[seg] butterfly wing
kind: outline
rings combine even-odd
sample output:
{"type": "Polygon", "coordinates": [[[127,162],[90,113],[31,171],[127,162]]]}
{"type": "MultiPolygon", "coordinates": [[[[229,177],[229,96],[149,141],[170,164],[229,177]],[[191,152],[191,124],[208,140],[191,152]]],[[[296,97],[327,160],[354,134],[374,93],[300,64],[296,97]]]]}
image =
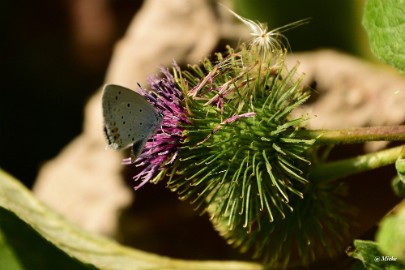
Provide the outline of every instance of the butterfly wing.
{"type": "Polygon", "coordinates": [[[105,123],[104,128],[109,144],[113,149],[118,150],[125,148],[134,143],[139,142],[143,145],[149,135],[155,131],[161,121],[161,117],[151,104],[147,102],[143,96],[131,90],[121,86],[109,84],[104,87],[102,102],[103,114],[105,123]]]}

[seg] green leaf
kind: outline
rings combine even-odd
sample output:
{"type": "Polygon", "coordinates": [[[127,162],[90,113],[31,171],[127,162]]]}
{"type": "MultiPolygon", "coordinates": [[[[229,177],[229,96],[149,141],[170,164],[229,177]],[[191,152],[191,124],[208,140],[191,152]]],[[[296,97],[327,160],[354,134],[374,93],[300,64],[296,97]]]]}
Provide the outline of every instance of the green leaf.
{"type": "Polygon", "coordinates": [[[399,197],[405,197],[405,182],[398,176],[396,176],[392,179],[391,184],[392,188],[395,194],[399,197]]]}
{"type": "Polygon", "coordinates": [[[396,161],[395,166],[399,178],[405,185],[405,147],[403,147],[403,148],[400,155],[396,161]]]}
{"type": "Polygon", "coordinates": [[[405,0],[367,0],[363,20],[363,24],[368,34],[370,46],[372,51],[379,59],[405,73],[405,0]]]}
{"type": "Polygon", "coordinates": [[[11,270],[28,269],[73,269],[78,270],[83,269],[98,269],[93,266],[84,264],[70,257],[45,239],[29,226],[20,219],[13,213],[2,208],[0,208],[0,264],[3,269],[11,270]]]}
{"type": "Polygon", "coordinates": [[[387,256],[383,254],[379,251],[378,246],[375,242],[362,240],[355,240],[354,242],[355,250],[348,252],[348,255],[361,261],[366,269],[379,270],[397,270],[404,269],[405,265],[402,264],[397,260],[391,256],[387,256]]]}
{"type": "Polygon", "coordinates": [[[376,236],[376,240],[379,245],[380,249],[384,254],[395,257],[399,260],[405,263],[405,200],[399,205],[397,206],[393,213],[387,216],[381,221],[379,229],[376,236]]]}
{"type": "Polygon", "coordinates": [[[236,269],[244,270],[262,269],[261,265],[253,263],[239,262],[193,261],[177,260],[148,253],[122,246],[111,240],[90,233],[69,222],[36,199],[20,182],[0,169],[0,261],[1,269],[13,270],[28,269],[113,269],[121,270],[154,269],[236,269]]]}
{"type": "Polygon", "coordinates": [[[405,197],[405,148],[403,147],[399,157],[397,159],[395,163],[395,167],[397,171],[397,176],[392,180],[391,184],[394,191],[397,196],[401,197],[405,197]]]}
{"type": "MultiPolygon", "coordinates": [[[[13,270],[17,270],[24,269],[22,265],[19,261],[17,256],[9,245],[10,244],[6,241],[5,232],[4,234],[1,228],[0,229],[0,265],[5,268],[8,269],[13,270]]],[[[2,218],[2,214],[0,214],[0,218],[2,218]]],[[[2,223],[1,219],[0,221],[0,225],[2,223]]]]}

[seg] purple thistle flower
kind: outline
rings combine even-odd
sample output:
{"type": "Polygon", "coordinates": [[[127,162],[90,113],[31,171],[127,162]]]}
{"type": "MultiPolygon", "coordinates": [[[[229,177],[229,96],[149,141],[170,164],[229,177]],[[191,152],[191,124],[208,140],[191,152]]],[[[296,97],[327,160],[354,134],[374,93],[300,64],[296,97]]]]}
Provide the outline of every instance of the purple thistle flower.
{"type": "Polygon", "coordinates": [[[166,166],[171,165],[176,158],[181,144],[184,139],[182,125],[190,122],[187,117],[188,113],[184,104],[184,98],[182,93],[178,88],[172,74],[166,69],[162,68],[161,71],[164,76],[162,79],[155,76],[149,78],[148,81],[152,91],[140,88],[138,92],[144,96],[155,108],[163,117],[161,126],[151,138],[147,141],[144,149],[140,156],[133,163],[131,157],[123,160],[123,164],[130,164],[134,163],[137,167],[143,166],[142,170],[132,178],[136,181],[142,181],[135,187],[135,191],[148,182],[152,181],[157,174],[166,166]]]}

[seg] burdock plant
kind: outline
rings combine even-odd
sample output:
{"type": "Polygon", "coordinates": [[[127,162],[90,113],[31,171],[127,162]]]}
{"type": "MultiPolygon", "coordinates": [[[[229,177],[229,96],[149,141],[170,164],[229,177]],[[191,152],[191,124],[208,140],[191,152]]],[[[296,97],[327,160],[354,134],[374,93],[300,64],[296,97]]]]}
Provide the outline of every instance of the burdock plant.
{"type": "MultiPolygon", "coordinates": [[[[319,158],[317,153],[318,145],[366,141],[374,139],[401,139],[401,130],[391,133],[375,129],[374,136],[369,137],[371,132],[360,129],[345,131],[310,131],[305,129],[305,123],[308,119],[307,115],[293,117],[291,112],[310,98],[311,89],[301,83],[302,75],[297,72],[297,67],[287,68],[284,61],[289,46],[285,37],[278,31],[300,25],[302,21],[269,32],[265,26],[235,15],[252,30],[253,39],[236,50],[229,47],[225,54],[218,53],[213,59],[206,59],[199,65],[192,66],[184,72],[174,63],[172,70],[162,69],[162,77],[152,77],[149,81],[151,90],[143,89],[139,90],[163,117],[161,125],[147,143],[143,152],[135,161],[135,165],[143,168],[134,178],[138,183],[136,189],[148,182],[156,183],[167,178],[167,187],[178,194],[180,199],[189,201],[202,213],[208,213],[213,225],[228,242],[242,251],[250,252],[255,256],[272,265],[284,266],[293,261],[306,264],[314,260],[316,255],[331,256],[342,250],[349,228],[347,221],[353,210],[341,200],[345,192],[344,186],[332,180],[350,171],[328,175],[322,165],[316,167],[319,158]]],[[[327,164],[326,171],[337,169],[343,163],[327,164]]],[[[127,159],[125,163],[131,163],[131,159],[127,159]]]]}

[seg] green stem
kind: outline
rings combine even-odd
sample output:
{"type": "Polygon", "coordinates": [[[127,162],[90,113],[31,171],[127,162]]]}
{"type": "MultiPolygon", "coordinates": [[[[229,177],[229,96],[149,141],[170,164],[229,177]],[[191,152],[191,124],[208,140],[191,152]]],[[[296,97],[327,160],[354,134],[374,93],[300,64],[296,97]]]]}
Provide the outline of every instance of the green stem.
{"type": "Polygon", "coordinates": [[[405,141],[405,124],[400,126],[387,126],[369,127],[353,128],[337,130],[299,130],[296,134],[297,138],[308,139],[314,139],[316,140],[315,144],[319,145],[332,144],[347,144],[362,143],[372,141],[405,141]]]}
{"type": "Polygon", "coordinates": [[[311,168],[310,177],[312,180],[327,181],[333,180],[344,177],[354,174],[374,169],[391,164],[394,164],[397,159],[401,154],[401,152],[405,145],[376,152],[342,160],[317,165],[311,168]]]}

